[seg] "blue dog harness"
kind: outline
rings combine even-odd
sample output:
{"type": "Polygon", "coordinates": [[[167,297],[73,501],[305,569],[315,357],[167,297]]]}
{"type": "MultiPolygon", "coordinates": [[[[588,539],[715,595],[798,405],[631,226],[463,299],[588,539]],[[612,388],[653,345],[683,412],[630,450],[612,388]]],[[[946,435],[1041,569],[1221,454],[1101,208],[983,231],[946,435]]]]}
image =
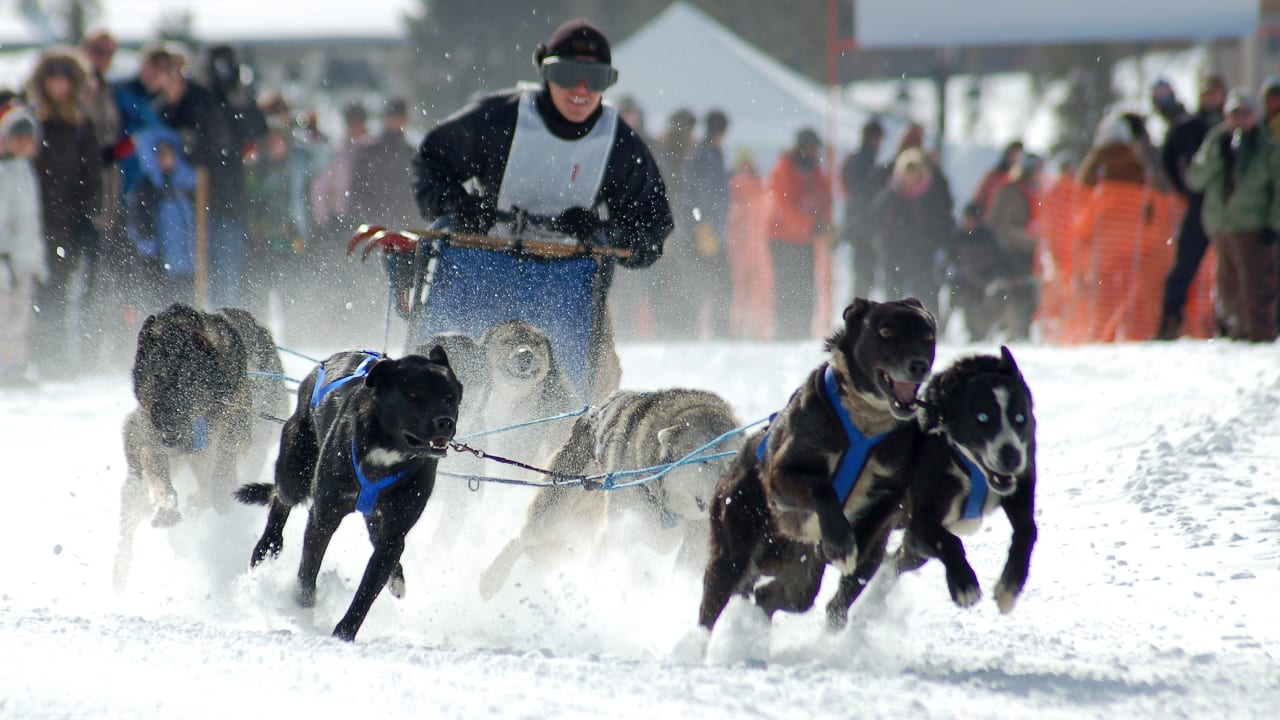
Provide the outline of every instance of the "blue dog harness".
{"type": "Polygon", "coordinates": [[[988,493],[988,487],[985,473],[971,460],[965,455],[957,453],[968,472],[970,479],[970,487],[961,516],[962,519],[978,519],[982,517],[988,493]]]}
{"type": "Polygon", "coordinates": [[[310,408],[313,413],[326,396],[339,387],[358,378],[362,378],[367,375],[370,368],[380,355],[372,351],[360,351],[367,356],[351,375],[341,377],[326,383],[326,371],[323,363],[319,365],[319,370],[310,400],[310,408]]]}
{"type": "Polygon", "coordinates": [[[194,452],[201,452],[207,448],[209,440],[209,425],[207,416],[202,415],[195,418],[193,422],[193,431],[192,435],[194,452]]]}
{"type": "MultiPolygon", "coordinates": [[[[841,504],[845,503],[852,492],[859,476],[867,461],[871,450],[889,434],[887,432],[868,437],[854,423],[847,410],[841,403],[834,370],[826,364],[823,374],[823,395],[830,411],[839,419],[849,444],[842,454],[832,479],[832,483],[841,504]]],[[[764,461],[769,439],[769,432],[767,427],[757,450],[757,456],[760,461],[764,461]]],[[[776,417],[776,412],[769,421],[776,417]]]]}
{"type": "Polygon", "coordinates": [[[374,511],[380,492],[394,485],[408,474],[413,466],[407,466],[393,474],[376,481],[370,481],[361,470],[357,456],[355,440],[353,437],[351,444],[351,454],[353,470],[361,488],[356,503],[356,510],[365,516],[369,515],[374,511]]]}

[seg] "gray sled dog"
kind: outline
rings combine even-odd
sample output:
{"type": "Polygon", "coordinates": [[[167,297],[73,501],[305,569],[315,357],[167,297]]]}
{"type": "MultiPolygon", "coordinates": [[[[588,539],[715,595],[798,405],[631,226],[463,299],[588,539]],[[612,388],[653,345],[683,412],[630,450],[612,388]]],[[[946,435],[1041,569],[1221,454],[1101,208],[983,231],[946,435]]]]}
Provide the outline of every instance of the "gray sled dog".
{"type": "MultiPolygon", "coordinates": [[[[581,403],[570,381],[558,364],[550,341],[542,331],[532,324],[518,320],[508,320],[489,329],[481,340],[490,364],[489,396],[485,405],[484,424],[486,428],[494,428],[553,416],[581,408],[581,403]]],[[[485,446],[490,453],[534,464],[545,462],[569,437],[569,422],[549,422],[494,435],[486,439],[485,446]]]]}
{"type": "Polygon", "coordinates": [[[153,527],[171,527],[182,520],[178,497],[171,480],[172,463],[186,464],[195,475],[196,493],[184,506],[224,510],[232,504],[232,492],[240,483],[240,470],[252,479],[260,472],[278,438],[278,425],[262,416],[280,417],[289,406],[281,361],[270,332],[244,310],[226,309],[207,314],[184,304],[176,304],[146,319],[139,332],[131,380],[139,406],[128,414],[123,427],[127,474],[121,493],[119,534],[114,573],[117,589],[127,582],[134,531],[149,510],[153,527]]]}
{"type": "MultiPolygon", "coordinates": [[[[733,462],[731,457],[677,468],[660,480],[614,491],[589,490],[579,486],[541,488],[530,505],[521,535],[509,542],[481,576],[480,592],[487,600],[500,590],[521,556],[544,562],[562,550],[575,548],[587,552],[598,546],[603,534],[620,527],[625,519],[636,520],[654,549],[664,553],[679,547],[679,565],[695,569],[705,566],[710,525],[707,511],[717,483],[733,462]]],[[[590,475],[651,467],[676,461],[739,426],[739,421],[729,404],[716,394],[700,390],[670,389],[653,392],[617,391],[574,423],[569,439],[553,457],[549,467],[556,473],[590,475]]],[[[739,433],[707,450],[707,454],[738,450],[744,443],[739,433]]]]}

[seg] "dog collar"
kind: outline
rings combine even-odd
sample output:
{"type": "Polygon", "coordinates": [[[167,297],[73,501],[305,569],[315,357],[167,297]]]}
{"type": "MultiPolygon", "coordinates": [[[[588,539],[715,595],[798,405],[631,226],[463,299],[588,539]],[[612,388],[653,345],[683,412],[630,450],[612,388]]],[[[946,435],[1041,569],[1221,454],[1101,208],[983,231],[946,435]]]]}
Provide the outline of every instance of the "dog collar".
{"type": "Polygon", "coordinates": [[[962,513],[962,519],[977,519],[982,517],[988,494],[988,487],[986,475],[977,464],[962,453],[956,453],[968,472],[970,479],[970,487],[962,513]]]}
{"type": "Polygon", "coordinates": [[[326,371],[323,363],[319,365],[319,370],[310,400],[310,408],[313,413],[326,396],[339,387],[357,378],[361,378],[368,374],[370,368],[380,354],[366,350],[362,352],[367,356],[351,375],[341,377],[326,383],[326,371]]]}
{"type": "Polygon", "coordinates": [[[374,511],[380,492],[393,485],[402,479],[409,473],[411,466],[407,466],[393,474],[376,481],[370,481],[362,471],[357,456],[355,440],[354,437],[351,442],[351,454],[353,470],[360,487],[355,509],[362,514],[368,516],[374,511]]]}
{"type": "MultiPolygon", "coordinates": [[[[829,409],[838,419],[844,431],[848,444],[841,456],[832,479],[833,486],[842,505],[846,502],[852,491],[872,449],[887,436],[888,432],[882,433],[868,437],[854,423],[848,411],[841,402],[835,372],[829,364],[825,364],[823,368],[821,390],[829,409]]],[[[765,458],[769,436],[769,431],[767,427],[757,450],[757,457],[762,463],[765,458]]],[[[776,412],[770,419],[770,424],[776,416],[776,412]]]]}

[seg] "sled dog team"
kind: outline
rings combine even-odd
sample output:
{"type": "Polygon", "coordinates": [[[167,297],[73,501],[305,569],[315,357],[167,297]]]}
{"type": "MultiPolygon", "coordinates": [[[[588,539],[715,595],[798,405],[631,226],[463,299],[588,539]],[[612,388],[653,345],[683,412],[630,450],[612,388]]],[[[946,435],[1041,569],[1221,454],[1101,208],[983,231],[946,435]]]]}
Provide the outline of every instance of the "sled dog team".
{"type": "MultiPolygon", "coordinates": [[[[844,310],[841,327],[826,342],[827,356],[762,430],[745,437],[729,403],[701,390],[618,391],[571,422],[537,424],[487,439],[487,452],[545,466],[559,477],[618,472],[673,463],[720,437],[727,457],[679,467],[655,481],[611,491],[548,485],[534,492],[523,527],[481,574],[479,590],[486,600],[499,593],[519,561],[548,569],[566,549],[590,553],[613,523],[636,522],[650,529],[657,551],[676,551],[681,565],[704,570],[699,624],[710,631],[733,594],[747,596],[762,613],[808,611],[815,602],[827,564],[839,569],[841,584],[825,611],[831,629],[844,627],[850,607],[878,570],[889,579],[935,558],[943,563],[950,597],[961,607],[976,604],[983,594],[959,536],[977,530],[986,515],[1001,507],[1013,528],[1008,556],[993,593],[1001,613],[1011,612],[1026,582],[1035,535],[1035,423],[1030,392],[1010,352],[961,358],[932,377],[937,325],[917,299],[876,302],[859,298],[844,310]],[[892,557],[887,558],[889,533],[900,528],[904,535],[892,557]]],[[[292,507],[310,501],[294,598],[302,608],[315,605],[316,580],[329,542],[345,515],[361,513],[373,551],[347,611],[332,634],[352,641],[384,585],[397,599],[406,593],[406,577],[400,561],[407,536],[436,490],[437,468],[458,433],[562,414],[581,406],[540,330],[517,320],[496,326],[480,339],[444,334],[398,360],[361,350],[338,352],[317,365],[299,384],[296,407],[277,432],[287,398],[279,355],[268,331],[242,310],[207,313],[176,304],[146,320],[139,334],[132,380],[138,403],[123,427],[128,471],[122,492],[115,584],[127,583],[134,530],[149,510],[154,527],[178,524],[187,505],[223,507],[232,500],[268,506],[265,530],[249,555],[252,567],[278,556],[292,507]],[[180,501],[169,478],[173,463],[187,464],[196,478],[197,496],[180,501]],[[274,483],[240,483],[240,471],[255,476],[278,437],[274,483]]],[[[450,458],[455,468],[479,475],[484,468],[477,459],[450,458]]],[[[448,488],[466,483],[450,480],[440,487],[445,501],[461,497],[448,488]]]]}

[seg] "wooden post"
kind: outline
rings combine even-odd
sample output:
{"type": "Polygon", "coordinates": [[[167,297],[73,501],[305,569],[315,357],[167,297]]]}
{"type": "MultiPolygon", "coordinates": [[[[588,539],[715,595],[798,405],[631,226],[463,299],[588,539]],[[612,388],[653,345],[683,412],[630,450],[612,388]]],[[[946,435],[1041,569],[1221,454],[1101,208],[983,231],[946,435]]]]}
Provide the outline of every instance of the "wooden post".
{"type": "Polygon", "coordinates": [[[196,167],[195,206],[196,255],[195,260],[195,300],[198,308],[207,311],[212,309],[209,304],[209,272],[208,251],[209,211],[209,175],[207,167],[196,167]]]}

